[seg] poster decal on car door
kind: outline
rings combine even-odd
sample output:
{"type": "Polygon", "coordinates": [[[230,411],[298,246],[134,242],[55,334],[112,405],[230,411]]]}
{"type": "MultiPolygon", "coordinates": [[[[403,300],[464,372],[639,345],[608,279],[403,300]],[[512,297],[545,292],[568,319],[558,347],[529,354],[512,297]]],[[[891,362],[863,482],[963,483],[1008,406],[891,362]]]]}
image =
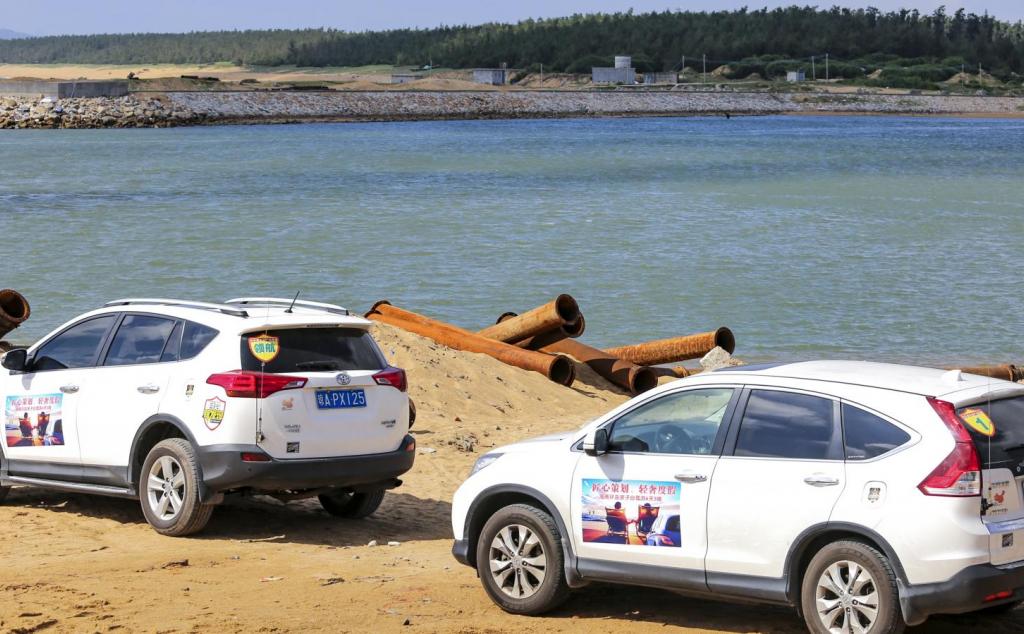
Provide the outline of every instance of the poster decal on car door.
{"type": "Polygon", "coordinates": [[[63,395],[60,393],[12,396],[6,397],[4,422],[5,426],[4,442],[7,447],[32,447],[64,445],[62,410],[63,395]]]}
{"type": "Polygon", "coordinates": [[[680,515],[681,486],[679,482],[640,481],[634,480],[616,481],[597,479],[582,479],[582,538],[584,542],[637,546],[658,546],[681,547],[680,515]]]}

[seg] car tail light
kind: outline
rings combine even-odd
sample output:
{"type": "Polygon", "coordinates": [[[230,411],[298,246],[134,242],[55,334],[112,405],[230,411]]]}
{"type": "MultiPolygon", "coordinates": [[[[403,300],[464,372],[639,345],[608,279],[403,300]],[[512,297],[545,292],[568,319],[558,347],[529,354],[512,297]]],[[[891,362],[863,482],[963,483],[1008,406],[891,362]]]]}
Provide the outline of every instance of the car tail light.
{"type": "Polygon", "coordinates": [[[306,378],[284,375],[235,370],[230,372],[213,374],[207,380],[208,384],[217,385],[224,388],[227,396],[241,398],[264,398],[280,391],[301,388],[308,382],[306,378]]]}
{"type": "Polygon", "coordinates": [[[1013,595],[1013,591],[1009,590],[1005,590],[986,596],[982,602],[989,602],[998,600],[1011,598],[1013,595]]]}
{"type": "Polygon", "coordinates": [[[257,452],[243,452],[241,455],[241,462],[271,462],[271,457],[265,453],[257,452]]]}
{"type": "Polygon", "coordinates": [[[399,368],[395,368],[391,367],[384,370],[373,375],[373,380],[379,385],[389,385],[404,393],[407,389],[407,380],[405,371],[399,368]]]}
{"type": "Polygon", "coordinates": [[[972,497],[981,495],[981,466],[977,451],[969,434],[960,422],[953,404],[930,397],[927,400],[954,437],[955,445],[953,450],[917,487],[927,496],[972,497]]]}

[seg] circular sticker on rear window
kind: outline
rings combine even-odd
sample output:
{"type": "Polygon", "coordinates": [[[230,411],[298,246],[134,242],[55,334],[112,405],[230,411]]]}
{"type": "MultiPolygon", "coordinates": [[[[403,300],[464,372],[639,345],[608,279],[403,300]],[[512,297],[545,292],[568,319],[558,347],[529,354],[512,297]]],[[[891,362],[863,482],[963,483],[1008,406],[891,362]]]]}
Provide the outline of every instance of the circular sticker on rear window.
{"type": "Polygon", "coordinates": [[[986,412],[978,408],[966,408],[959,413],[960,418],[972,429],[983,435],[990,437],[994,435],[996,430],[992,421],[986,412]]]}
{"type": "Polygon", "coordinates": [[[250,351],[255,358],[264,363],[269,363],[278,356],[280,349],[278,337],[270,336],[266,335],[254,336],[250,337],[248,341],[248,346],[250,351]]]}

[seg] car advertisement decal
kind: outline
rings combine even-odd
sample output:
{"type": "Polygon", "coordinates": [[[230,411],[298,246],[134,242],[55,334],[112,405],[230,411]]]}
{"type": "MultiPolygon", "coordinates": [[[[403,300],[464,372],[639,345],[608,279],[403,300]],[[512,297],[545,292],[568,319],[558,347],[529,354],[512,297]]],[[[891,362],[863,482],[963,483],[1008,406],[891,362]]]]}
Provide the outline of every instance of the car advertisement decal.
{"type": "Polygon", "coordinates": [[[255,358],[264,363],[268,363],[274,360],[278,355],[280,351],[279,338],[265,334],[263,335],[250,337],[248,341],[248,346],[250,351],[255,358]]]}
{"type": "Polygon", "coordinates": [[[211,431],[216,429],[223,422],[226,406],[226,402],[219,398],[215,397],[205,401],[203,413],[203,418],[206,425],[211,431]]]}
{"type": "Polygon", "coordinates": [[[986,412],[978,408],[965,408],[959,412],[960,418],[972,429],[983,435],[990,437],[996,433],[994,424],[986,412]]]}
{"type": "Polygon", "coordinates": [[[643,481],[631,480],[615,481],[599,479],[582,479],[582,538],[584,542],[639,546],[660,546],[681,547],[680,518],[681,483],[677,482],[643,481]]]}
{"type": "Polygon", "coordinates": [[[62,410],[63,393],[11,396],[6,397],[5,406],[5,427],[4,442],[7,447],[31,447],[64,445],[62,410]]]}

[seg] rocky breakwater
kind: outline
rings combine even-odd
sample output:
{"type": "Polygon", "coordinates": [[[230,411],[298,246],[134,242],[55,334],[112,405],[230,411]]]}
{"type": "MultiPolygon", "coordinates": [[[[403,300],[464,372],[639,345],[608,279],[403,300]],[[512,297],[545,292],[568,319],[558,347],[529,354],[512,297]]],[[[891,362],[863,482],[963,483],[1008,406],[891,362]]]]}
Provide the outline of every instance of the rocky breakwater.
{"type": "Polygon", "coordinates": [[[131,96],[115,98],[74,98],[55,100],[32,98],[0,97],[0,129],[52,128],[119,128],[168,127],[203,123],[206,117],[188,108],[171,102],[162,96],[131,96]]]}

